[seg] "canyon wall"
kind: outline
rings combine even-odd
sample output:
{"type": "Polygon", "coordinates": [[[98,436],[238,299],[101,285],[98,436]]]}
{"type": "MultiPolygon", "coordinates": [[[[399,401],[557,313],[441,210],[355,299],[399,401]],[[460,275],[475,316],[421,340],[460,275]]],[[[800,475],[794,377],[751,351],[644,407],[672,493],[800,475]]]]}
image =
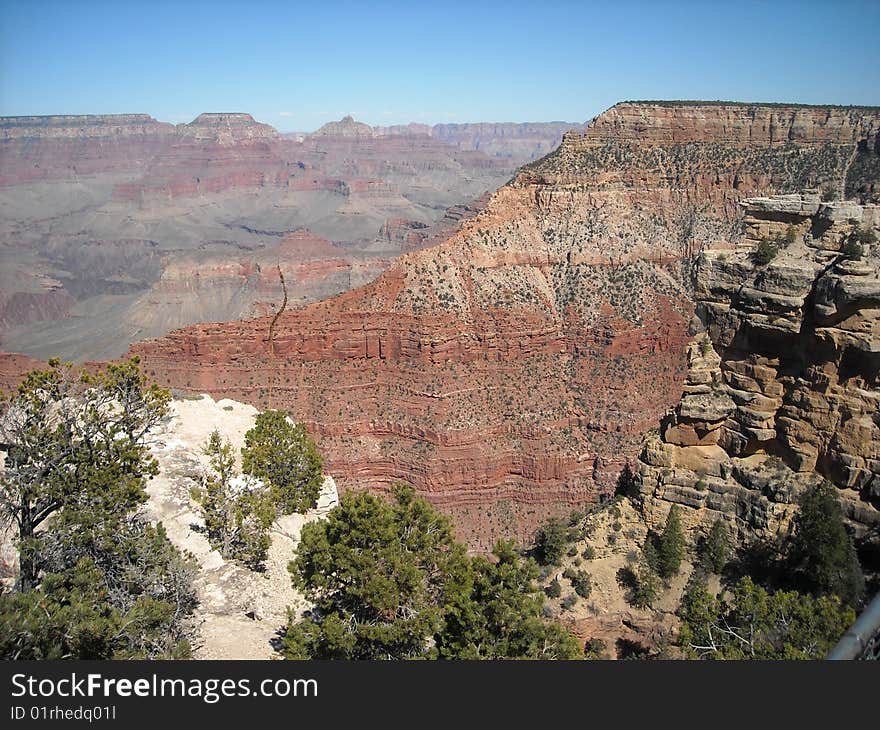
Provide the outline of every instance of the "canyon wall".
{"type": "Polygon", "coordinates": [[[880,526],[880,258],[876,237],[880,229],[880,205],[821,201],[818,195],[794,195],[744,200],[745,234],[733,252],[706,251],[697,266],[695,299],[702,332],[688,348],[689,370],[681,401],[646,442],[637,466],[638,501],[651,526],[661,527],[671,504],[681,505],[685,524],[696,534],[706,534],[716,519],[724,519],[740,544],[786,536],[799,498],[807,488],[826,478],[837,486],[843,509],[859,543],[871,540],[880,526]],[[755,260],[757,246],[779,240],[778,252],[770,261],[755,260]]]}
{"type": "Polygon", "coordinates": [[[609,494],[624,463],[636,457],[642,436],[680,398],[687,370],[686,350],[692,313],[691,266],[700,250],[732,248],[744,224],[739,202],[748,196],[830,186],[843,189],[861,141],[877,131],[878,111],[847,111],[848,127],[835,109],[626,103],[611,108],[582,133],[567,132],[559,150],[528,166],[491,197],[486,207],[442,244],[399,257],[375,283],[281,316],[270,343],[268,318],[187,328],[135,346],[149,374],[164,384],[236,398],[263,407],[281,407],[309,425],[341,487],[382,489],[403,478],[453,516],[461,535],[475,547],[485,548],[499,535],[527,538],[541,519],[609,494]],[[789,124],[786,142],[764,132],[767,116],[789,124]]]}
{"type": "MultiPolygon", "coordinates": [[[[143,115],[108,115],[0,118],[0,348],[42,358],[100,359],[120,356],[132,342],[196,322],[236,319],[270,311],[283,298],[276,267],[281,266],[287,281],[290,306],[299,306],[354,288],[375,278],[398,255],[440,241],[482,206],[482,196],[509,179],[518,165],[559,141],[561,125],[531,125],[519,136],[502,125],[506,153],[497,157],[431,136],[431,128],[416,125],[391,131],[344,119],[311,134],[290,138],[242,113],[201,114],[190,123],[170,125],[143,115]],[[328,247],[311,246],[314,238],[328,242],[328,247]]],[[[487,128],[481,139],[491,143],[493,131],[487,128]]]]}

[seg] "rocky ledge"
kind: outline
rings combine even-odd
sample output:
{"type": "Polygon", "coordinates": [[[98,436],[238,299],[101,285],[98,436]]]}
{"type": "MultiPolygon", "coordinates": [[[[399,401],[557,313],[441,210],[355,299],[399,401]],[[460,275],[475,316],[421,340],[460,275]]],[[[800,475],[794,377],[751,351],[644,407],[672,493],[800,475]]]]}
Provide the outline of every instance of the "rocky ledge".
{"type": "Polygon", "coordinates": [[[681,504],[691,529],[705,533],[718,517],[726,519],[742,542],[785,535],[799,495],[810,485],[825,478],[837,485],[845,515],[859,539],[868,539],[880,526],[880,248],[875,241],[880,219],[880,207],[847,201],[822,202],[817,194],[759,197],[742,202],[745,234],[734,252],[706,251],[699,263],[695,293],[700,333],[688,347],[688,376],[681,401],[646,441],[637,466],[638,499],[651,526],[661,525],[671,503],[681,504]]]}

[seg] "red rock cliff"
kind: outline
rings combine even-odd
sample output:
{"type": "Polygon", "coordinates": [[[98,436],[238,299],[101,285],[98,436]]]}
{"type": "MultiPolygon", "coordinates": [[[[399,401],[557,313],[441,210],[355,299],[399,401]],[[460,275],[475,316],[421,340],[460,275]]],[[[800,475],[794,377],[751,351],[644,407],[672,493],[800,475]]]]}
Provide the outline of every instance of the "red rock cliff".
{"type": "Polygon", "coordinates": [[[399,478],[410,482],[454,517],[462,535],[481,548],[505,533],[526,537],[546,513],[566,511],[611,490],[623,462],[635,458],[641,436],[681,396],[691,304],[686,282],[693,255],[708,244],[723,246],[739,233],[737,201],[747,194],[842,181],[863,128],[876,123],[876,113],[866,113],[849,134],[829,131],[830,110],[810,109],[807,137],[779,145],[745,132],[730,133],[725,106],[675,108],[624,104],[599,117],[584,135],[569,133],[558,151],[523,169],[516,179],[493,195],[486,208],[441,245],[401,257],[373,284],[280,317],[274,343],[267,342],[269,318],[187,328],[134,347],[151,374],[167,385],[224,395],[265,407],[283,407],[310,426],[342,488],[384,488],[399,478]]]}

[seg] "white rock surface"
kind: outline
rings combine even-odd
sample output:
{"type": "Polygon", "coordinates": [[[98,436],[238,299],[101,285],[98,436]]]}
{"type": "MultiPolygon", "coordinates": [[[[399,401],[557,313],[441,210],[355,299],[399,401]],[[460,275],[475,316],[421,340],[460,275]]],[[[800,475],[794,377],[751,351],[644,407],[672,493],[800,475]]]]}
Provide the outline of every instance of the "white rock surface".
{"type": "Polygon", "coordinates": [[[195,658],[216,659],[266,659],[275,655],[273,644],[278,632],[287,623],[287,608],[301,609],[306,605],[303,597],[293,589],[287,569],[303,525],[324,515],[338,503],[338,493],[332,476],[325,477],[317,508],[305,515],[292,515],[279,518],[271,529],[271,543],[265,572],[254,572],[225,559],[210,546],[205,536],[193,528],[204,524],[189,494],[207,465],[207,458],[200,452],[215,427],[231,442],[239,459],[246,431],[252,427],[258,411],[251,406],[227,399],[216,401],[205,394],[199,398],[172,401],[170,419],[153,433],[152,451],[159,464],[160,473],[148,483],[146,512],[151,519],[162,522],[172,542],[195,556],[201,567],[196,586],[200,601],[197,616],[201,623],[200,638],[194,652],[195,658]]]}

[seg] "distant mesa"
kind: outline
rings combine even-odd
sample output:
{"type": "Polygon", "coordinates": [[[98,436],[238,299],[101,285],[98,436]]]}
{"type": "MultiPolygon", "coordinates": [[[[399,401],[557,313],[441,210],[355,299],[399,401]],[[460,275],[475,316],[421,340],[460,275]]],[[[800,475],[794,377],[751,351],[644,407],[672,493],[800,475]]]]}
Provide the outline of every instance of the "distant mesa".
{"type": "Polygon", "coordinates": [[[181,135],[198,139],[214,140],[227,144],[258,139],[276,139],[280,137],[276,129],[266,124],[256,122],[250,114],[244,113],[202,113],[193,121],[188,124],[178,125],[177,129],[181,135]]]}
{"type": "Polygon", "coordinates": [[[148,114],[120,114],[116,115],[62,115],[40,116],[10,116],[0,117],[0,140],[12,140],[20,138],[69,138],[114,137],[121,136],[130,137],[148,135],[168,135],[174,133],[174,125],[158,121],[148,114]]]}
{"type": "Polygon", "coordinates": [[[355,121],[351,115],[343,117],[340,121],[329,122],[318,129],[314,134],[316,136],[330,136],[347,138],[366,137],[371,137],[376,136],[373,127],[365,123],[355,121]]]}

